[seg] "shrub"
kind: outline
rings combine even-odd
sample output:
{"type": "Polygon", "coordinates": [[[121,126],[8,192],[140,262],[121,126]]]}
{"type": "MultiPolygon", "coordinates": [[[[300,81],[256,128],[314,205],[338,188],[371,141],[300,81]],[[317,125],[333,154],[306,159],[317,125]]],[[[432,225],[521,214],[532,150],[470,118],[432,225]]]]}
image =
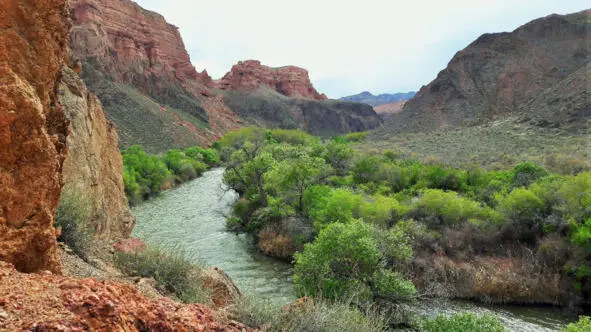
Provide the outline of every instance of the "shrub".
{"type": "Polygon", "coordinates": [[[591,318],[587,316],[580,316],[579,320],[578,321],[574,323],[570,323],[563,331],[564,332],[586,332],[591,331],[591,318]]]}
{"type": "Polygon", "coordinates": [[[269,131],[273,139],[278,143],[286,143],[296,145],[309,145],[317,140],[317,138],[305,132],[300,130],[286,129],[274,129],[269,131]]]}
{"type": "Polygon", "coordinates": [[[406,279],[399,273],[388,270],[382,269],[376,272],[372,278],[374,294],[379,297],[397,300],[409,300],[414,298],[416,294],[416,290],[414,284],[410,281],[406,279]]]}
{"type": "Polygon", "coordinates": [[[314,208],[310,210],[310,216],[313,222],[316,231],[320,231],[328,225],[332,223],[339,222],[345,223],[350,221],[358,214],[359,208],[363,201],[363,197],[354,193],[347,189],[335,189],[331,191],[330,196],[323,198],[324,204],[316,204],[314,208]]]}
{"type": "Polygon", "coordinates": [[[377,156],[368,156],[362,158],[356,162],[352,170],[353,178],[356,183],[366,183],[371,181],[373,176],[378,170],[380,166],[380,158],[377,156]]]}
{"type": "Polygon", "coordinates": [[[455,192],[447,192],[437,189],[426,189],[419,200],[412,207],[412,216],[425,220],[429,225],[453,225],[468,221],[469,219],[496,220],[496,215],[492,210],[482,207],[480,203],[471,200],[460,196],[455,192]]]}
{"type": "Polygon", "coordinates": [[[425,170],[425,179],[429,188],[458,191],[463,187],[465,180],[465,174],[459,170],[449,167],[445,167],[441,164],[437,164],[429,167],[425,170]]]}
{"type": "Polygon", "coordinates": [[[396,221],[405,214],[405,209],[395,198],[379,195],[374,195],[370,201],[365,201],[360,204],[359,211],[359,217],[363,218],[363,220],[380,226],[387,227],[391,226],[396,221]]]}
{"type": "MultiPolygon", "coordinates": [[[[122,152],[123,162],[125,167],[128,171],[128,176],[129,180],[135,179],[140,188],[139,192],[143,199],[160,192],[165,180],[170,178],[171,174],[166,165],[159,157],[145,153],[141,147],[136,145],[127,149],[122,152]]],[[[127,197],[131,200],[135,200],[135,197],[127,197]]]]}
{"type": "Polygon", "coordinates": [[[355,221],[348,224],[335,223],[329,225],[322,231],[314,242],[306,245],[303,252],[295,254],[294,280],[297,293],[301,296],[323,296],[329,299],[346,298],[353,296],[358,296],[362,299],[371,297],[368,282],[378,269],[381,256],[373,239],[371,226],[355,221]]]}
{"type": "Polygon", "coordinates": [[[535,241],[537,235],[542,232],[542,218],[541,213],[545,204],[531,191],[524,188],[518,188],[511,191],[507,196],[497,196],[498,205],[498,209],[505,217],[509,222],[510,227],[509,232],[513,235],[522,240],[530,242],[535,241]]]}
{"type": "Polygon", "coordinates": [[[546,175],[547,175],[547,171],[542,167],[530,162],[525,162],[516,165],[513,170],[513,174],[512,181],[514,187],[518,187],[527,186],[537,180],[546,175]]]}
{"type": "Polygon", "coordinates": [[[94,230],[92,228],[90,224],[92,216],[92,209],[93,203],[86,193],[73,187],[65,186],[62,191],[59,203],[56,210],[55,219],[55,227],[61,227],[61,233],[57,240],[65,243],[80,257],[86,260],[88,259],[88,253],[92,244],[94,230]]]}
{"type": "Polygon", "coordinates": [[[263,300],[247,295],[243,295],[233,304],[227,309],[232,314],[232,318],[248,326],[263,329],[263,327],[274,328],[273,330],[279,330],[279,326],[281,317],[281,310],[279,306],[267,300],[263,300]]]}
{"type": "Polygon", "coordinates": [[[441,315],[433,319],[429,319],[424,322],[421,327],[421,331],[436,332],[457,332],[461,331],[480,332],[501,332],[506,330],[504,328],[496,317],[488,315],[478,316],[468,313],[463,314],[458,314],[448,317],[441,315]]]}
{"type": "Polygon", "coordinates": [[[330,302],[320,299],[311,299],[301,303],[297,303],[288,307],[288,311],[282,315],[278,330],[285,331],[297,331],[306,332],[311,331],[342,332],[374,332],[387,331],[389,326],[387,318],[379,312],[370,309],[363,312],[355,308],[344,302],[330,302]]]}
{"type": "Polygon", "coordinates": [[[347,142],[360,142],[365,140],[368,134],[368,132],[353,132],[355,133],[350,133],[345,135],[344,138],[347,142]]]}
{"type": "Polygon", "coordinates": [[[115,264],[125,273],[129,275],[135,275],[143,277],[153,277],[159,285],[175,295],[183,302],[192,303],[196,302],[201,303],[208,304],[211,300],[209,292],[204,288],[198,274],[200,267],[196,265],[187,257],[183,251],[176,251],[170,254],[156,248],[148,248],[143,251],[134,253],[118,252],[115,255],[115,264]]]}
{"type": "Polygon", "coordinates": [[[325,150],[324,158],[329,165],[335,170],[337,175],[345,175],[349,168],[349,164],[352,157],[354,153],[352,149],[346,144],[339,143],[331,139],[326,145],[326,152],[325,150]]]}

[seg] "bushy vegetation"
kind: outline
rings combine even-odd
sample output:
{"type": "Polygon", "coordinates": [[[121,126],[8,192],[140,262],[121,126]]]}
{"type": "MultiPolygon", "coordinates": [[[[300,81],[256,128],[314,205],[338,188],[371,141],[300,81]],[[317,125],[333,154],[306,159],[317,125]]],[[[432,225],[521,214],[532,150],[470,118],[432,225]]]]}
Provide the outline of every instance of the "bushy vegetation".
{"type": "Polygon", "coordinates": [[[189,303],[202,303],[206,304],[210,303],[211,299],[209,292],[205,289],[198,275],[200,267],[192,262],[181,250],[167,251],[171,253],[166,253],[158,248],[148,247],[147,249],[137,252],[116,252],[114,261],[117,267],[127,274],[135,276],[148,277],[154,278],[159,286],[178,297],[181,301],[189,303]]]}
{"type": "Polygon", "coordinates": [[[327,301],[320,298],[303,298],[285,308],[281,308],[267,301],[263,301],[248,297],[244,297],[230,307],[232,317],[250,326],[270,331],[314,331],[339,332],[344,331],[357,332],[361,331],[374,332],[388,331],[388,320],[379,312],[371,309],[363,310],[351,307],[349,303],[338,301],[327,301]]]}
{"type": "Polygon", "coordinates": [[[216,150],[210,149],[203,149],[199,147],[191,147],[184,150],[174,149],[168,151],[162,156],[149,154],[144,151],[141,146],[136,145],[122,151],[124,168],[123,177],[126,195],[129,203],[133,205],[159,193],[164,189],[168,188],[176,184],[187,181],[199,176],[205,171],[218,162],[218,155],[216,150]]]}
{"type": "Polygon", "coordinates": [[[451,316],[445,316],[441,315],[434,318],[425,320],[420,329],[421,331],[430,332],[457,332],[461,331],[484,332],[501,332],[506,331],[497,318],[487,315],[481,316],[477,316],[473,314],[468,313],[464,314],[458,314],[451,316]]]}
{"type": "Polygon", "coordinates": [[[581,316],[579,320],[577,322],[569,324],[563,331],[564,332],[582,332],[591,331],[591,318],[587,316],[581,316]]]}
{"type": "MultiPolygon", "coordinates": [[[[351,149],[351,138],[339,137],[324,141],[299,131],[244,128],[225,135],[216,146],[227,169],[223,179],[226,184],[240,193],[241,198],[236,205],[228,226],[264,236],[266,247],[275,243],[283,248],[265,251],[285,254],[286,248],[294,249],[295,281],[298,294],[324,298],[332,300],[346,298],[358,303],[384,298],[394,301],[408,301],[416,294],[415,286],[407,279],[413,272],[414,257],[416,253],[465,261],[482,256],[508,260],[524,255],[522,260],[542,273],[552,273],[571,281],[561,294],[573,292],[586,302],[591,296],[591,221],[591,173],[585,171],[562,176],[531,162],[517,163],[511,169],[487,170],[477,167],[461,169],[435,161],[421,162],[395,151],[361,153],[351,149]],[[282,241],[269,241],[270,233],[282,241]]],[[[484,289],[499,289],[491,284],[484,289]]]]}
{"type": "Polygon", "coordinates": [[[65,186],[62,191],[59,203],[56,210],[55,219],[55,228],[61,228],[61,232],[57,240],[65,243],[80,257],[86,260],[88,259],[89,251],[92,246],[94,230],[91,224],[93,203],[90,197],[84,192],[73,187],[65,186]]]}

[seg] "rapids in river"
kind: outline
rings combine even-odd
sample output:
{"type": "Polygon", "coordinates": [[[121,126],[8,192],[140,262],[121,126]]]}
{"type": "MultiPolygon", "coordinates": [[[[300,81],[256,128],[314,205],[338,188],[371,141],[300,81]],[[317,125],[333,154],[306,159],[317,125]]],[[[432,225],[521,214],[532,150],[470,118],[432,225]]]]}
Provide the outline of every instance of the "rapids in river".
{"type": "MultiPolygon", "coordinates": [[[[226,231],[225,224],[227,218],[230,214],[232,205],[238,197],[236,193],[224,187],[222,180],[224,169],[218,168],[205,173],[199,178],[162,193],[158,196],[133,208],[132,212],[137,218],[137,224],[132,235],[142,239],[150,245],[156,245],[166,250],[180,250],[202,265],[219,267],[227,273],[243,292],[283,305],[296,299],[292,277],[293,269],[289,264],[264,256],[258,252],[251,236],[247,234],[238,234],[226,231]]],[[[479,314],[484,313],[495,314],[509,331],[556,331],[564,327],[572,318],[564,315],[557,308],[508,305],[489,306],[465,301],[419,301],[413,305],[413,311],[424,315],[448,314],[467,311],[479,314]]]]}

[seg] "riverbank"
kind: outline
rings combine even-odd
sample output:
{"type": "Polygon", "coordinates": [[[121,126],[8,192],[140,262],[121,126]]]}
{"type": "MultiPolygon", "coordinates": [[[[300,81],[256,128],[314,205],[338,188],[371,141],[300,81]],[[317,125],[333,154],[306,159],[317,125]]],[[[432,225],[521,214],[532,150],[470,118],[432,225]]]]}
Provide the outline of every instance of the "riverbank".
{"type": "MultiPolygon", "coordinates": [[[[133,234],[151,244],[157,244],[172,251],[182,248],[197,261],[222,268],[229,275],[245,294],[284,305],[296,299],[292,278],[293,270],[289,264],[269,258],[259,253],[253,240],[248,234],[237,234],[226,231],[225,222],[238,195],[228,190],[222,184],[223,169],[214,169],[204,173],[202,177],[179,186],[135,207],[132,211],[137,218],[137,226],[133,234]]],[[[408,310],[417,314],[428,316],[466,312],[472,312],[478,314],[495,314],[509,331],[557,331],[576,318],[561,315],[561,311],[550,307],[512,306],[489,306],[470,302],[429,300],[416,302],[408,310]]]]}

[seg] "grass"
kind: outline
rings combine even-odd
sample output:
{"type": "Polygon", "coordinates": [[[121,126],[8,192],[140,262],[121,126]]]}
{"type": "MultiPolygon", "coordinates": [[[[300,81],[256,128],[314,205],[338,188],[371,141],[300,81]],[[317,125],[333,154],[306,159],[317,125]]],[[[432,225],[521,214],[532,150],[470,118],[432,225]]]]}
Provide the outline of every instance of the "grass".
{"type": "Polygon", "coordinates": [[[230,308],[230,312],[233,318],[250,326],[270,331],[294,331],[357,332],[363,331],[368,332],[387,331],[389,323],[385,315],[372,309],[361,311],[344,302],[331,302],[318,298],[313,299],[303,298],[283,308],[266,301],[248,297],[244,297],[230,308]]]}
{"type": "Polygon", "coordinates": [[[56,210],[55,219],[55,226],[61,228],[61,233],[57,240],[67,244],[73,251],[77,255],[83,259],[88,260],[88,254],[92,245],[94,231],[91,226],[92,211],[93,201],[82,191],[70,186],[65,186],[62,191],[59,203],[56,210]]]}
{"type": "Polygon", "coordinates": [[[211,296],[209,291],[205,289],[202,282],[198,276],[199,270],[202,268],[191,261],[183,251],[173,251],[173,253],[166,253],[158,248],[150,247],[143,251],[134,253],[118,252],[115,255],[115,265],[125,273],[129,275],[154,278],[160,287],[173,294],[179,299],[186,303],[194,303],[211,304],[211,296]]]}
{"type": "Polygon", "coordinates": [[[507,117],[486,124],[444,131],[420,133],[398,133],[387,132],[384,127],[370,133],[367,140],[357,145],[358,150],[395,150],[405,155],[426,161],[441,161],[459,167],[468,167],[474,165],[479,165],[489,169],[502,169],[514,166],[517,162],[530,161],[545,165],[549,169],[562,173],[571,173],[577,171],[591,169],[591,147],[590,138],[591,132],[571,132],[558,128],[541,128],[518,122],[516,118],[507,117]]]}

